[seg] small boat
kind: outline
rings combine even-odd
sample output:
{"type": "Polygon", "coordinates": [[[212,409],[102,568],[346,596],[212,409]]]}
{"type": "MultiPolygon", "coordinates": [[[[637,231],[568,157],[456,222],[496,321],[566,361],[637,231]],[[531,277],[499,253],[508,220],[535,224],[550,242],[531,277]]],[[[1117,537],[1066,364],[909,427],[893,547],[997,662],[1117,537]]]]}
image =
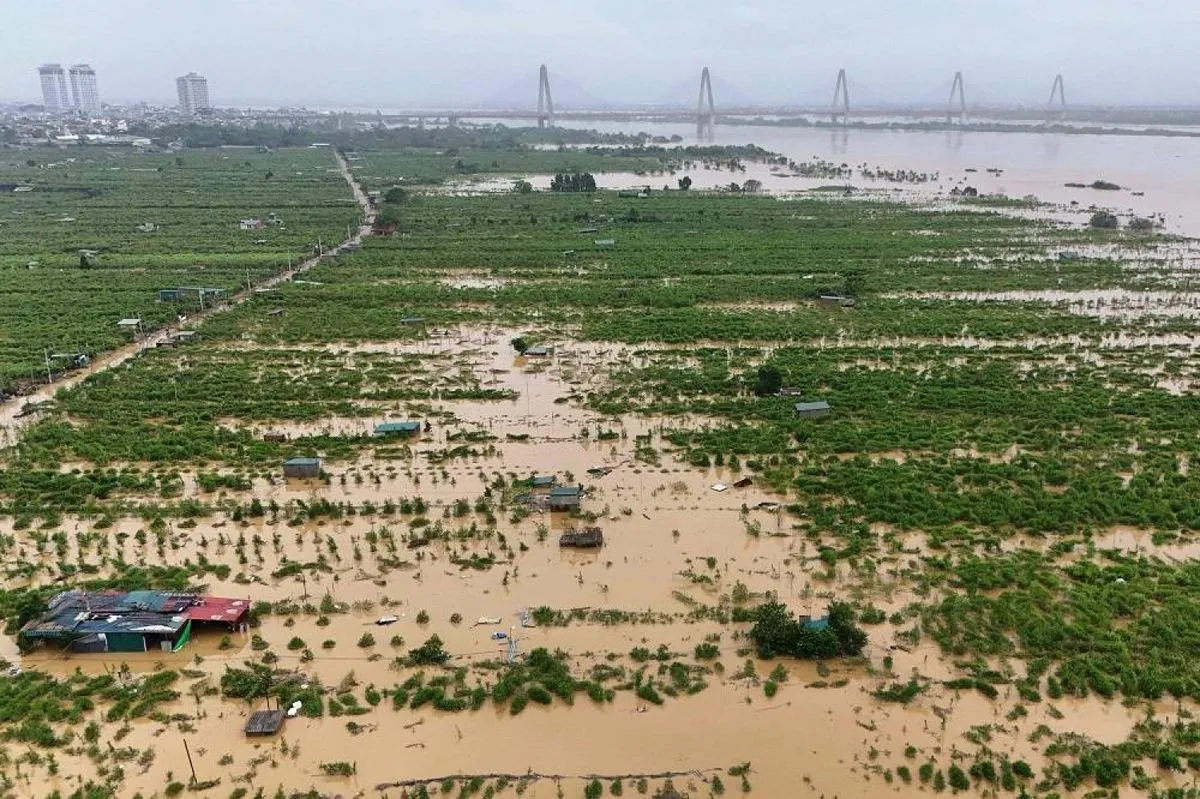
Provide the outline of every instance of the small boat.
{"type": "Polygon", "coordinates": [[[400,619],[393,615],[385,615],[376,620],[375,624],[379,626],[384,626],[396,623],[400,619]]]}

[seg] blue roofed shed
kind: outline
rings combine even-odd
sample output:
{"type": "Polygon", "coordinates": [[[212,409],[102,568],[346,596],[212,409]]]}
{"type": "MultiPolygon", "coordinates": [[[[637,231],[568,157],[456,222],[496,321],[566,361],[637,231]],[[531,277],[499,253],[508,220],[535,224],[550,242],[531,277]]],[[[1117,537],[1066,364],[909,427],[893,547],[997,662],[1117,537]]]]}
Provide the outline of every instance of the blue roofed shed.
{"type": "Polygon", "coordinates": [[[555,484],[557,479],[555,475],[539,475],[532,478],[532,488],[552,488],[555,484]]]}
{"type": "Polygon", "coordinates": [[[802,402],[794,404],[794,410],[797,417],[815,417],[827,415],[831,412],[831,408],[828,402],[824,401],[818,401],[814,402],[802,402]]]}
{"type": "Polygon", "coordinates": [[[548,500],[549,506],[551,510],[568,510],[571,508],[578,508],[581,502],[582,490],[581,486],[576,485],[574,486],[558,486],[551,488],[548,500]]]}
{"type": "Polygon", "coordinates": [[[828,616],[816,617],[801,616],[799,620],[803,628],[813,631],[822,631],[828,629],[829,625],[829,620],[828,616]]]}

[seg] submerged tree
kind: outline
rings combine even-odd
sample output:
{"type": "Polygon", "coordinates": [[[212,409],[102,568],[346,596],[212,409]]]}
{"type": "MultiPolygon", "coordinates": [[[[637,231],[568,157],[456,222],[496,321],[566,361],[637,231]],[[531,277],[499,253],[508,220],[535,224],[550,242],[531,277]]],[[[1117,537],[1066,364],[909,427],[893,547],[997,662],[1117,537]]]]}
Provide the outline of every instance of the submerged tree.
{"type": "Polygon", "coordinates": [[[781,603],[773,601],[758,607],[753,614],[755,622],[748,634],[755,645],[757,653],[763,659],[782,655],[807,659],[818,659],[858,655],[866,644],[868,636],[855,625],[855,613],[848,603],[835,602],[828,605],[828,615],[822,620],[799,620],[781,603]]]}

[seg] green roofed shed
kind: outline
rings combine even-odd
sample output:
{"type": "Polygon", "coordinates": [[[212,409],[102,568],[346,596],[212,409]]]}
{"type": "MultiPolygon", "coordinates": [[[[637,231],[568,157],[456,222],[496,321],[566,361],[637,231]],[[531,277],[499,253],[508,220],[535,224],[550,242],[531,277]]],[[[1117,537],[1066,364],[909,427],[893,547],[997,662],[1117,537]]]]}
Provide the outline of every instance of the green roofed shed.
{"type": "Polygon", "coordinates": [[[421,423],[417,421],[404,421],[402,422],[389,422],[377,424],[374,429],[374,435],[379,436],[397,435],[404,436],[414,436],[420,433],[421,429],[421,423]]]}
{"type": "Polygon", "coordinates": [[[290,478],[316,478],[320,476],[321,463],[319,459],[314,457],[294,457],[284,461],[283,467],[284,476],[290,478]]]}

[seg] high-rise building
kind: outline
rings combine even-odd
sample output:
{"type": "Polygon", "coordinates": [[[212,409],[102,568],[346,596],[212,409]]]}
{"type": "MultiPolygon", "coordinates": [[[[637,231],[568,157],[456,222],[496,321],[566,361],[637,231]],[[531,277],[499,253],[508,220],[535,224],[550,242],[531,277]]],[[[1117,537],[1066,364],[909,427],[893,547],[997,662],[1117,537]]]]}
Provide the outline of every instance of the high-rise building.
{"type": "Polygon", "coordinates": [[[87,64],[77,64],[70,67],[69,72],[74,108],[78,111],[88,114],[97,114],[100,110],[100,104],[96,74],[94,70],[87,64]]]}
{"type": "Polygon", "coordinates": [[[47,112],[58,113],[68,110],[70,106],[70,98],[67,91],[66,75],[61,65],[57,63],[42,64],[38,69],[40,79],[44,106],[47,112]]]}
{"type": "Polygon", "coordinates": [[[191,71],[186,75],[176,79],[179,108],[183,113],[192,115],[211,108],[209,97],[207,79],[191,71]]]}

